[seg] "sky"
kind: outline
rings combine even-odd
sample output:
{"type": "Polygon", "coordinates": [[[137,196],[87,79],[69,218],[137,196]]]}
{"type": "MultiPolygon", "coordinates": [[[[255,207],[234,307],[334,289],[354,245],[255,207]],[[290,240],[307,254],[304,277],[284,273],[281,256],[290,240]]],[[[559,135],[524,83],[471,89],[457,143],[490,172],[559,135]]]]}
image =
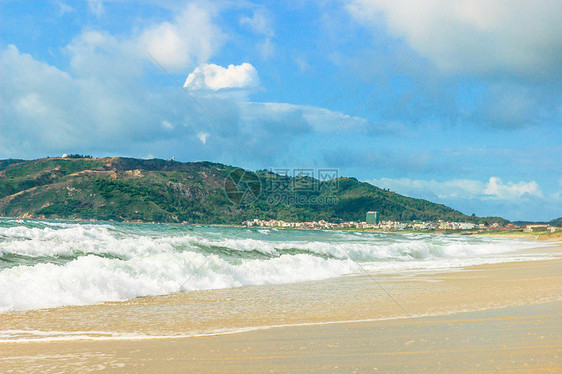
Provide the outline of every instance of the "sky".
{"type": "Polygon", "coordinates": [[[348,0],[204,1],[52,0],[32,1],[0,0],[0,158],[36,158],[73,153],[87,154],[95,157],[120,156],[198,161],[205,160],[251,169],[290,170],[305,168],[316,174],[327,169],[403,194],[445,204],[466,213],[481,216],[501,216],[508,219],[542,221],[562,217],[562,2],[546,0],[348,0]]]}

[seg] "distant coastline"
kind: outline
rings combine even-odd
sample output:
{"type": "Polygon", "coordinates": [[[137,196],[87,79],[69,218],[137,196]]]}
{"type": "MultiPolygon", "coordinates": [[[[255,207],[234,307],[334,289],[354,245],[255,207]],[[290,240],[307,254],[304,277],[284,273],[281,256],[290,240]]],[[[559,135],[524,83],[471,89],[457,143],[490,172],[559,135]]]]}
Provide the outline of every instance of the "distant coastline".
{"type": "Polygon", "coordinates": [[[488,237],[502,237],[506,238],[557,242],[562,241],[562,228],[558,228],[554,231],[534,232],[528,232],[521,228],[505,230],[499,227],[495,227],[488,229],[434,229],[436,230],[391,229],[348,227],[314,228],[303,227],[273,226],[266,227],[256,226],[250,226],[243,224],[216,224],[212,223],[206,224],[193,223],[161,222],[117,221],[113,221],[74,219],[67,219],[55,218],[51,219],[39,218],[5,217],[0,217],[1,220],[26,221],[48,221],[69,222],[103,224],[139,224],[172,225],[188,225],[199,226],[262,229],[291,230],[323,230],[386,233],[417,234],[446,235],[464,235],[488,237]]]}

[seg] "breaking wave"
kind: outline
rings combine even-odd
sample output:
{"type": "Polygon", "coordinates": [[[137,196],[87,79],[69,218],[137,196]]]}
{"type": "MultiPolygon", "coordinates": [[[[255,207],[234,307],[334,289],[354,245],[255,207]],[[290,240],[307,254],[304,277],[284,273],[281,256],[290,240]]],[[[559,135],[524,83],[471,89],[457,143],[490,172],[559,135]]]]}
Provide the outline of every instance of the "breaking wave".
{"type": "Polygon", "coordinates": [[[0,312],[45,308],[67,305],[81,305],[197,290],[318,280],[366,271],[374,272],[439,269],[485,263],[517,260],[515,251],[538,245],[534,243],[520,241],[431,235],[415,235],[276,230],[136,224],[95,224],[31,221],[25,223],[0,219],[0,312]]]}

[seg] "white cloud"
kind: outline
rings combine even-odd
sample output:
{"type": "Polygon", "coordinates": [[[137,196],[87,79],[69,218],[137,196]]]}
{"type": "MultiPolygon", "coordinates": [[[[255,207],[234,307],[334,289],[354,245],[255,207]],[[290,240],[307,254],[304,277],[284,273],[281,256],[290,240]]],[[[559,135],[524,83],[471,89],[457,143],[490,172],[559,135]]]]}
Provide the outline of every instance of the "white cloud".
{"type": "Polygon", "coordinates": [[[252,17],[243,16],[240,20],[240,24],[249,26],[255,33],[261,34],[270,37],[274,36],[274,32],[270,22],[269,18],[264,10],[255,10],[252,17]]]}
{"type": "Polygon", "coordinates": [[[240,65],[230,65],[226,68],[213,64],[203,64],[197,67],[187,78],[185,82],[184,87],[195,90],[206,89],[214,90],[214,91],[227,88],[244,88],[255,87],[259,85],[259,78],[256,70],[250,63],[244,63],[240,65]]]}
{"type": "Polygon", "coordinates": [[[388,189],[411,196],[421,196],[426,197],[434,196],[440,199],[475,199],[514,200],[518,200],[525,196],[543,198],[544,196],[538,184],[534,181],[527,182],[523,181],[517,183],[511,182],[503,183],[501,179],[497,177],[490,177],[487,183],[478,180],[462,179],[457,179],[440,182],[433,180],[416,180],[405,178],[396,179],[386,178],[369,180],[368,182],[379,187],[388,189]]]}
{"type": "Polygon", "coordinates": [[[5,141],[0,148],[8,153],[12,152],[16,154],[23,148],[41,138],[46,145],[62,145],[71,137],[72,129],[68,112],[57,107],[60,96],[67,97],[70,101],[73,93],[70,84],[72,80],[68,74],[46,64],[35,61],[30,55],[21,53],[15,46],[11,45],[4,50],[0,50],[0,78],[3,82],[0,86],[0,132],[5,141]]]}
{"type": "Polygon", "coordinates": [[[562,194],[556,193],[543,194],[540,187],[535,181],[503,182],[497,177],[491,177],[487,182],[469,179],[457,179],[440,182],[433,180],[417,180],[405,178],[394,179],[390,178],[383,178],[366,181],[381,188],[387,188],[398,193],[417,198],[422,198],[431,201],[445,204],[468,214],[475,213],[480,216],[499,216],[513,220],[549,220],[560,215],[560,208],[562,201],[562,194]]]}
{"type": "Polygon", "coordinates": [[[204,144],[206,144],[208,138],[210,134],[206,132],[199,132],[197,136],[200,141],[204,144]]]}
{"type": "Polygon", "coordinates": [[[219,27],[213,23],[213,19],[215,12],[213,8],[205,8],[200,5],[192,3],[183,11],[176,16],[173,22],[162,22],[144,30],[139,37],[139,44],[144,49],[160,64],[166,68],[177,71],[208,60],[222,44],[225,38],[219,27]]]}
{"type": "Polygon", "coordinates": [[[208,3],[191,3],[175,15],[171,21],[165,21],[144,26],[138,29],[129,37],[117,37],[104,31],[94,30],[84,31],[73,39],[63,50],[71,56],[71,65],[74,71],[81,76],[88,75],[103,79],[108,77],[117,78],[113,81],[123,80],[124,77],[138,76],[142,74],[143,64],[146,60],[154,60],[166,69],[173,72],[189,69],[208,60],[222,45],[226,37],[215,23],[216,9],[208,3]]]}
{"type": "Polygon", "coordinates": [[[491,177],[484,191],[484,194],[498,199],[509,200],[519,199],[525,195],[538,197],[540,198],[544,197],[539,185],[535,181],[514,183],[514,182],[503,183],[499,177],[491,177]]]}
{"type": "Polygon", "coordinates": [[[135,79],[142,74],[142,62],[144,57],[139,50],[134,40],[120,40],[106,32],[94,31],[87,31],[80,34],[76,37],[64,48],[64,52],[70,56],[70,65],[72,69],[72,73],[77,77],[86,78],[94,78],[101,81],[123,82],[125,84],[130,84],[130,79],[135,79]]]}
{"type": "Polygon", "coordinates": [[[348,0],[348,9],[352,16],[370,26],[375,27],[383,20],[390,33],[405,40],[414,50],[446,70],[485,74],[507,72],[528,76],[542,76],[546,74],[561,74],[560,59],[562,52],[562,2],[547,0],[530,1],[526,0],[430,0],[420,1],[398,0],[348,0]]]}
{"type": "Polygon", "coordinates": [[[37,93],[30,93],[15,100],[14,99],[15,108],[17,111],[30,117],[35,117],[40,118],[48,114],[48,109],[43,100],[37,93]]]}
{"type": "Polygon", "coordinates": [[[274,55],[275,47],[272,41],[272,39],[275,35],[270,19],[270,18],[264,9],[255,10],[252,17],[245,16],[240,18],[240,24],[250,27],[254,33],[262,35],[265,37],[263,41],[257,44],[256,48],[260,53],[262,57],[266,59],[274,55]]]}
{"type": "Polygon", "coordinates": [[[422,196],[427,197],[433,195],[441,199],[460,198],[472,198],[482,194],[485,187],[485,183],[475,180],[461,179],[457,179],[441,182],[433,180],[416,180],[405,178],[395,179],[385,178],[369,180],[368,182],[381,188],[387,188],[394,191],[411,196],[422,196]]]}
{"type": "MultiPolygon", "coordinates": [[[[168,131],[163,131],[161,118],[173,118],[173,122],[185,120],[169,109],[170,98],[167,92],[152,93],[145,89],[139,79],[124,79],[115,75],[120,69],[119,65],[103,74],[101,65],[93,72],[86,68],[87,63],[77,62],[72,75],[38,60],[27,54],[22,53],[14,46],[10,46],[0,51],[0,112],[0,154],[10,157],[25,157],[72,152],[95,153],[97,149],[101,154],[114,153],[115,148],[125,152],[129,149],[140,149],[137,143],[151,139],[155,142],[170,135],[168,131]]],[[[111,58],[109,58],[105,66],[110,66],[111,58]]],[[[93,52],[92,57],[98,56],[93,52]]]]}
{"type": "MultiPolygon", "coordinates": [[[[203,159],[240,164],[246,161],[258,167],[283,157],[291,157],[291,153],[303,149],[302,144],[315,128],[324,132],[333,129],[347,118],[344,114],[315,107],[273,103],[248,103],[248,89],[260,85],[257,70],[249,63],[224,67],[204,64],[199,67],[193,83],[207,89],[198,96],[198,100],[221,125],[217,127],[205,112],[169,83],[155,88],[147,73],[163,74],[146,62],[148,58],[141,47],[148,36],[154,36],[167,27],[177,34],[193,25],[180,25],[179,18],[189,19],[183,12],[178,16],[168,21],[131,31],[130,36],[112,34],[106,31],[90,29],[75,36],[63,50],[66,61],[60,61],[60,66],[70,66],[66,71],[38,60],[12,46],[0,49],[0,157],[37,157],[66,153],[84,153],[96,155],[118,154],[136,157],[151,154],[161,158],[172,150],[180,159],[203,159]],[[219,127],[224,127],[229,134],[251,152],[247,154],[219,127]],[[213,147],[205,146],[212,140],[213,147]]],[[[206,3],[198,3],[187,8],[198,10],[209,16],[207,29],[220,30],[214,25],[213,10],[202,10],[206,3]]],[[[198,61],[208,55],[194,47],[183,61],[198,61]]],[[[349,128],[359,128],[354,124],[349,128]]]]}
{"type": "MultiPolygon", "coordinates": [[[[73,152],[100,155],[117,153],[132,156],[142,156],[150,153],[160,156],[163,150],[175,149],[177,156],[186,159],[196,157],[225,162],[240,163],[239,146],[207,117],[205,112],[173,87],[151,90],[147,88],[141,62],[122,60],[114,48],[125,43],[109,35],[97,32],[88,32],[76,38],[67,49],[71,62],[71,74],[39,61],[11,46],[0,52],[0,157],[35,157],[73,152]],[[203,147],[211,137],[215,147],[203,147]],[[94,66],[88,66],[88,61],[95,61],[94,66]]],[[[237,141],[253,152],[247,156],[258,166],[262,168],[264,160],[273,160],[303,149],[300,142],[307,142],[312,131],[332,131],[348,118],[344,114],[317,107],[277,103],[249,103],[244,95],[233,95],[226,91],[224,96],[219,89],[198,97],[201,103],[237,141]]],[[[363,128],[367,121],[354,117],[348,127],[354,131],[363,128]]],[[[236,86],[230,79],[212,83],[210,87],[236,86]]],[[[223,73],[229,69],[220,68],[223,73]]]]}
{"type": "Polygon", "coordinates": [[[297,116],[302,123],[318,132],[331,132],[337,130],[345,121],[345,125],[342,129],[342,132],[355,132],[366,131],[366,127],[373,124],[363,118],[357,117],[351,117],[341,112],[333,111],[319,107],[307,105],[299,105],[284,103],[262,102],[263,103],[248,102],[241,107],[248,117],[253,117],[271,120],[278,119],[284,119],[286,126],[292,126],[291,119],[297,116]]]}

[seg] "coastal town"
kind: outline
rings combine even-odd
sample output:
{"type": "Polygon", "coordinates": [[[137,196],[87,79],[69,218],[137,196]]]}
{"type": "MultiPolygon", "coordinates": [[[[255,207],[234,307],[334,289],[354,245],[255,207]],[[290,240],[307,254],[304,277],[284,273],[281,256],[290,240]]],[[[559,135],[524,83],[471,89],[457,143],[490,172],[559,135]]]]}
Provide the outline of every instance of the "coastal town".
{"type": "Polygon", "coordinates": [[[274,219],[266,220],[256,219],[244,221],[242,226],[249,227],[272,228],[287,228],[319,230],[355,229],[373,231],[468,231],[472,230],[485,231],[512,231],[541,232],[548,231],[553,232],[562,230],[562,228],[548,225],[549,224],[537,224],[521,226],[511,223],[504,225],[494,223],[487,225],[483,223],[477,224],[469,222],[451,222],[440,220],[434,222],[416,221],[408,222],[390,221],[380,221],[379,216],[377,212],[368,212],[364,222],[357,222],[351,221],[335,223],[322,220],[307,222],[289,222],[274,219]]]}

